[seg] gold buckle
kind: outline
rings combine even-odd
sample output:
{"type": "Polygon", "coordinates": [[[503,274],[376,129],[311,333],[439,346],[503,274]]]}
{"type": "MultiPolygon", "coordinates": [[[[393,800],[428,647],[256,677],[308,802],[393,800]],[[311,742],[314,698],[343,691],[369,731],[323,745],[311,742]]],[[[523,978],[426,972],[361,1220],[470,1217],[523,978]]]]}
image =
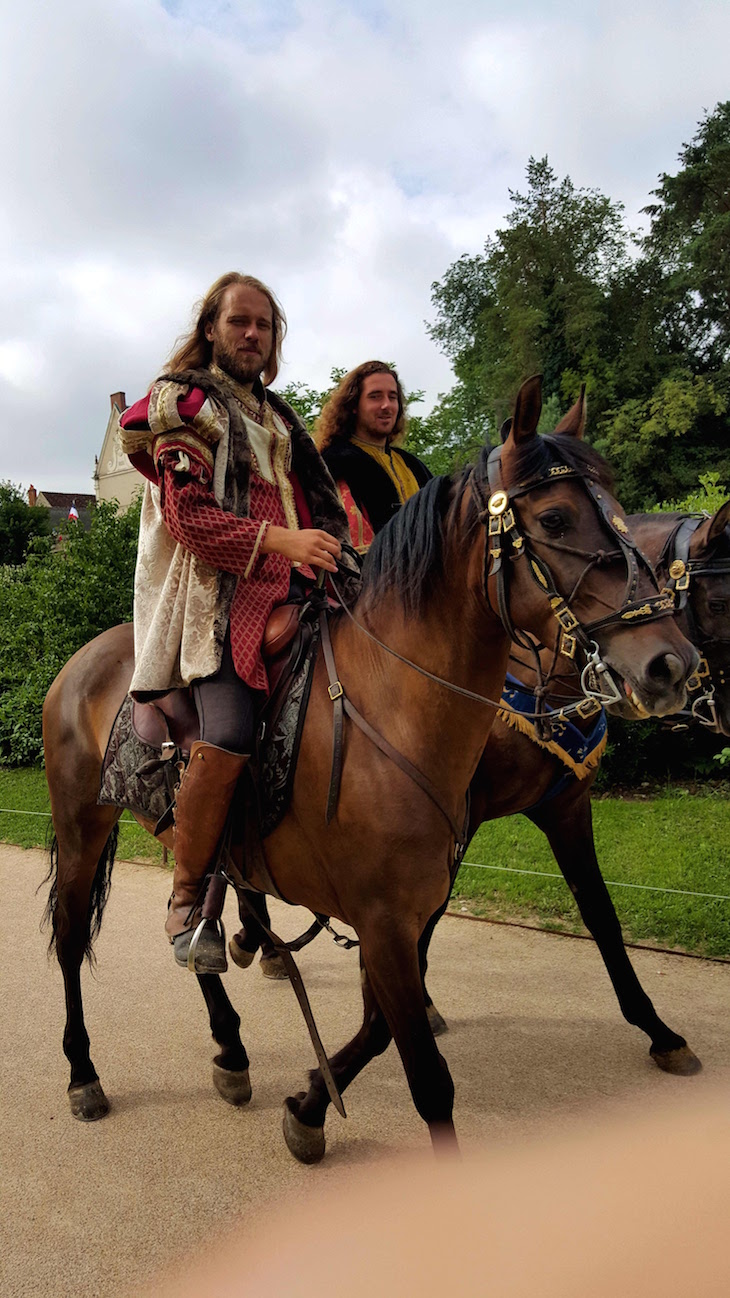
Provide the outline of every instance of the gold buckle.
{"type": "Polygon", "coordinates": [[[332,702],[344,696],[344,690],[339,680],[336,681],[328,687],[328,694],[332,702]]]}
{"type": "Polygon", "coordinates": [[[569,632],[575,629],[578,625],[578,621],[572,612],[564,603],[561,596],[555,596],[550,601],[551,607],[555,616],[563,630],[569,632]]]}
{"type": "Polygon", "coordinates": [[[576,648],[577,642],[575,637],[564,632],[561,637],[560,650],[561,655],[571,660],[575,659],[576,648]]]}
{"type": "Polygon", "coordinates": [[[583,719],[588,719],[592,716],[601,711],[601,705],[596,698],[586,698],[578,704],[576,710],[579,716],[583,719]]]}
{"type": "Polygon", "coordinates": [[[490,536],[501,534],[502,520],[500,516],[491,516],[489,519],[488,531],[490,536]]]}
{"type": "Polygon", "coordinates": [[[684,575],[676,581],[675,589],[679,591],[684,591],[689,588],[690,580],[690,574],[687,570],[684,575]]]}
{"type": "Polygon", "coordinates": [[[515,524],[515,520],[513,510],[510,508],[505,511],[502,517],[502,523],[503,529],[506,533],[513,528],[515,524]]]}

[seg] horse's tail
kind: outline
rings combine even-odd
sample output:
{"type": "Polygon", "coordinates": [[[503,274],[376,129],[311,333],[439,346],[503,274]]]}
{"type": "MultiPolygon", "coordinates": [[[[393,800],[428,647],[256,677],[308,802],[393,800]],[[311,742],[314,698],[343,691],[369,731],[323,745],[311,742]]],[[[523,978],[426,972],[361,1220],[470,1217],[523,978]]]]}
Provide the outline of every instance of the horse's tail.
{"type": "MultiPolygon", "coordinates": [[[[100,855],[92,883],[84,930],[79,936],[83,944],[83,956],[92,966],[95,960],[93,945],[100,930],[104,911],[110,891],[112,871],[118,842],[119,827],[117,822],[112,829],[100,855]]],[[[50,864],[48,872],[40,886],[50,881],[50,888],[42,920],[42,926],[50,925],[49,955],[56,949],[60,934],[67,932],[71,924],[66,904],[59,898],[58,881],[59,847],[57,836],[53,833],[49,845],[50,864]]]]}

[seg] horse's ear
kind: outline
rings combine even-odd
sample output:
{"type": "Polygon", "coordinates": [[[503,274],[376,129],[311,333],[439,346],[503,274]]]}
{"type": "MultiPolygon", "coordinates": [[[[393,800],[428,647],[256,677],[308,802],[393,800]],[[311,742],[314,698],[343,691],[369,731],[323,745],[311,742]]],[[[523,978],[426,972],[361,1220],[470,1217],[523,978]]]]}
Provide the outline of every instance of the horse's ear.
{"type": "Polygon", "coordinates": [[[581,388],[579,398],[554,429],[555,433],[564,433],[582,439],[585,431],[587,411],[587,403],[585,395],[587,385],[583,384],[581,388]]]}
{"type": "Polygon", "coordinates": [[[500,429],[500,439],[502,443],[506,442],[512,427],[512,417],[505,419],[500,429]]]}
{"type": "Polygon", "coordinates": [[[728,499],[713,516],[701,524],[696,530],[692,538],[690,549],[690,557],[698,558],[719,541],[725,530],[730,524],[730,499],[728,499]]]}
{"type": "Polygon", "coordinates": [[[542,406],[542,375],[535,375],[525,381],[521,386],[517,395],[513,417],[509,434],[516,443],[532,438],[536,435],[542,406]]]}

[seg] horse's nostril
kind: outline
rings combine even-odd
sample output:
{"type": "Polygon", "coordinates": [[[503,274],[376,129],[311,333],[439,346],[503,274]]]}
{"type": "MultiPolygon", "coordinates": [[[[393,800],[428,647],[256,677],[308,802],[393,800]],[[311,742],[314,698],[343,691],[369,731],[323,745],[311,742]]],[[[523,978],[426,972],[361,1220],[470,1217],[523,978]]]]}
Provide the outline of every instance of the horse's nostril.
{"type": "Polygon", "coordinates": [[[649,665],[648,674],[651,680],[656,684],[671,686],[678,684],[683,678],[685,674],[685,666],[679,657],[671,652],[655,657],[649,665]]]}

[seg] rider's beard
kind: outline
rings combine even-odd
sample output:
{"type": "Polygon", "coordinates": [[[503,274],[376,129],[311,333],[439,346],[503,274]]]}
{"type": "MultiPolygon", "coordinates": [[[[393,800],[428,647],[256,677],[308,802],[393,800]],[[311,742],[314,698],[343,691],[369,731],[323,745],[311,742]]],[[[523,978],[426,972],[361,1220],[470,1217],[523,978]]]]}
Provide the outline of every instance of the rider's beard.
{"type": "Polygon", "coordinates": [[[244,384],[253,383],[259,376],[265,365],[265,359],[260,351],[250,352],[231,352],[223,345],[217,344],[214,349],[213,361],[222,370],[237,382],[244,384]]]}

